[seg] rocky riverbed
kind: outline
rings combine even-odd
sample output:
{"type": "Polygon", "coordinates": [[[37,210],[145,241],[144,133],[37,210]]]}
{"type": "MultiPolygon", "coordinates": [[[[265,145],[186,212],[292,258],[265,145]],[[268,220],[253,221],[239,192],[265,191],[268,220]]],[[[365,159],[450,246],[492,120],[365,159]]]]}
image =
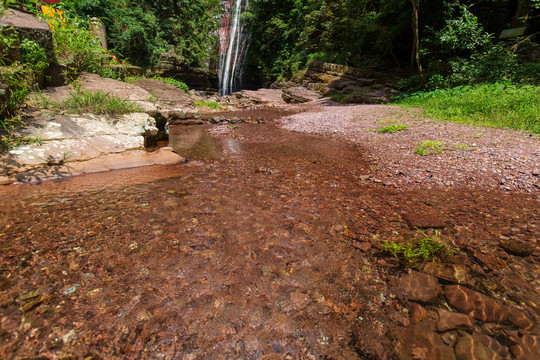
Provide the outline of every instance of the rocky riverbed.
{"type": "Polygon", "coordinates": [[[382,106],[338,106],[324,99],[307,105],[284,105],[241,112],[213,114],[227,118],[260,119],[259,124],[244,123],[206,126],[172,126],[170,144],[188,163],[86,175],[66,181],[0,188],[3,205],[0,209],[0,358],[169,359],[500,359],[535,359],[540,350],[539,272],[540,202],[536,168],[539,164],[538,139],[522,133],[442,123],[422,118],[417,112],[382,106]],[[384,250],[386,243],[411,244],[426,238],[435,239],[449,251],[432,260],[409,264],[384,250]],[[425,156],[414,154],[419,140],[443,140],[447,146],[440,154],[425,156]],[[394,134],[382,134],[373,130],[396,121],[410,127],[394,134]]]}

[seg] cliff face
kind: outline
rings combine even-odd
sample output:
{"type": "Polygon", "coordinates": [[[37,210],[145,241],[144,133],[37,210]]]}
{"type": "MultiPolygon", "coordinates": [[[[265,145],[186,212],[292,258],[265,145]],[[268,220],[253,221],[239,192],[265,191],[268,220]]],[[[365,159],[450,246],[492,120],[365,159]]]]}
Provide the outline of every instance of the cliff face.
{"type": "Polygon", "coordinates": [[[219,89],[220,95],[227,95],[237,90],[241,89],[244,66],[250,39],[250,35],[242,21],[241,16],[245,11],[248,5],[248,0],[223,0],[224,15],[218,34],[220,39],[219,52],[218,74],[219,78],[219,89]]]}

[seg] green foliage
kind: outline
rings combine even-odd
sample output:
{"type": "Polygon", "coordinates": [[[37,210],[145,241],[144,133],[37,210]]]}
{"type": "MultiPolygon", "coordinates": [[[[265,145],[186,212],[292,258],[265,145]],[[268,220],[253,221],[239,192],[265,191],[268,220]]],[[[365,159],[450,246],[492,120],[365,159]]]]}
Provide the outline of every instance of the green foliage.
{"type": "Polygon", "coordinates": [[[390,124],[392,125],[385,126],[381,128],[376,130],[377,132],[382,133],[388,133],[392,134],[397,132],[400,131],[407,130],[408,128],[408,126],[401,124],[390,124]]]}
{"type": "Polygon", "coordinates": [[[43,72],[49,65],[47,57],[45,50],[39,44],[34,41],[27,39],[23,39],[20,46],[21,52],[22,61],[29,66],[35,71],[40,74],[44,73],[43,72]]]}
{"type": "Polygon", "coordinates": [[[346,103],[345,96],[342,94],[335,93],[330,95],[330,99],[340,104],[344,104],[346,103]]]}
{"type": "Polygon", "coordinates": [[[425,261],[430,261],[436,258],[441,258],[453,255],[453,251],[447,247],[444,243],[439,240],[439,234],[436,230],[434,236],[430,237],[423,232],[420,233],[424,236],[420,240],[401,243],[391,242],[386,241],[380,246],[384,251],[388,252],[401,261],[405,266],[414,267],[425,261]]]}
{"type": "Polygon", "coordinates": [[[170,45],[174,46],[176,53],[180,55],[186,65],[201,67],[209,61],[210,50],[217,45],[216,31],[219,26],[219,20],[217,16],[221,11],[221,6],[219,0],[158,0],[150,2],[139,0],[83,0],[81,1],[63,1],[67,6],[75,10],[81,15],[101,18],[107,28],[109,45],[113,52],[127,57],[131,63],[144,67],[155,66],[159,64],[159,54],[167,51],[170,45]]]}
{"type": "Polygon", "coordinates": [[[56,107],[63,109],[75,114],[88,113],[111,116],[124,114],[132,112],[139,112],[143,110],[139,107],[126,99],[119,98],[108,93],[100,91],[96,92],[91,92],[76,88],[76,91],[72,93],[69,97],[60,104],[56,104],[56,107]]]}
{"type": "Polygon", "coordinates": [[[184,82],[177,80],[173,78],[167,77],[154,77],[154,78],[172,85],[184,91],[189,94],[189,87],[184,82]]]}
{"type": "Polygon", "coordinates": [[[424,39],[424,56],[428,64],[428,81],[422,85],[412,78],[409,83],[401,83],[401,89],[406,91],[443,89],[464,85],[510,81],[521,83],[537,83],[539,74],[532,68],[520,69],[519,57],[501,43],[495,43],[493,36],[486,31],[476,16],[471,12],[467,6],[454,3],[449,6],[448,16],[442,28],[436,31],[431,30],[433,35],[424,39]]]}
{"type": "MultiPolygon", "coordinates": [[[[40,144],[42,140],[37,137],[28,137],[17,135],[10,131],[5,131],[0,130],[0,154],[13,148],[21,145],[36,144],[40,144]]],[[[22,122],[20,118],[14,118],[10,120],[18,124],[22,122]]]]}
{"type": "Polygon", "coordinates": [[[440,141],[438,141],[428,140],[428,141],[421,142],[417,148],[416,147],[415,153],[422,156],[426,156],[435,154],[440,153],[444,150],[444,142],[440,141]]]}
{"type": "Polygon", "coordinates": [[[45,17],[53,29],[53,40],[55,47],[55,53],[60,62],[68,64],[72,70],[79,71],[84,71],[98,74],[107,77],[118,77],[112,70],[105,66],[114,62],[113,57],[104,50],[101,44],[101,40],[89,30],[89,24],[88,20],[80,17],[64,9],[62,17],[45,17]]]}
{"type": "Polygon", "coordinates": [[[496,83],[473,86],[463,86],[450,89],[416,93],[401,97],[396,104],[422,108],[427,116],[440,119],[479,125],[506,128],[527,131],[538,134],[540,130],[540,86],[518,85],[496,83]]]}
{"type": "Polygon", "coordinates": [[[215,102],[207,101],[198,100],[194,101],[195,106],[200,108],[219,109],[223,108],[222,107],[221,105],[215,102]]]}
{"type": "Polygon", "coordinates": [[[145,77],[139,76],[128,76],[123,79],[124,82],[133,84],[144,78],[145,77]]]}

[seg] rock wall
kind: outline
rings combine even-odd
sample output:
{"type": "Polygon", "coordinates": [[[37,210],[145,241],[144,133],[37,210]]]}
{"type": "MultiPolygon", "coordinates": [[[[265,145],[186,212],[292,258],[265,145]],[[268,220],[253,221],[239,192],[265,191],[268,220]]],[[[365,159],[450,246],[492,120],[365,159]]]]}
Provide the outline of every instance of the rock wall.
{"type": "Polygon", "coordinates": [[[314,61],[309,64],[307,71],[301,80],[301,85],[310,90],[319,92],[325,96],[333,94],[338,94],[343,95],[345,101],[355,103],[383,103],[388,102],[391,98],[398,93],[396,89],[400,79],[391,75],[368,70],[341,65],[317,61],[314,61]]]}

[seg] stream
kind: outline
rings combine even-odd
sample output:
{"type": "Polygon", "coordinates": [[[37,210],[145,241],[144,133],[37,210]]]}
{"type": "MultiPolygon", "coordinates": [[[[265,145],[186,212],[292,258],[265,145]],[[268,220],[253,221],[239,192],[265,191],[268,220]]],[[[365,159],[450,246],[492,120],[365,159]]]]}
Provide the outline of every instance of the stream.
{"type": "MultiPolygon", "coordinates": [[[[404,270],[397,260],[380,250],[379,241],[418,234],[406,220],[407,214],[420,212],[443,222],[442,237],[464,250],[467,239],[470,254],[480,249],[492,257],[487,240],[511,228],[525,228],[539,236],[538,202],[526,195],[445,189],[398,190],[362,180],[372,166],[361,147],[330,138],[283,131],[271,121],[265,124],[244,124],[230,127],[170,126],[170,145],[190,161],[186,164],[140,168],[89,175],[35,185],[0,187],[0,255],[1,261],[0,286],[0,357],[8,359],[32,355],[48,357],[148,359],[348,359],[389,358],[394,351],[406,353],[408,328],[430,335],[432,330],[419,330],[409,316],[411,302],[403,301],[391,284],[404,270]]],[[[504,269],[487,271],[487,264],[480,265],[480,270],[509,289],[520,287],[520,292],[508,292],[525,304],[537,302],[538,265],[522,259],[504,269]]],[[[439,341],[436,346],[448,346],[439,341]]]]}

